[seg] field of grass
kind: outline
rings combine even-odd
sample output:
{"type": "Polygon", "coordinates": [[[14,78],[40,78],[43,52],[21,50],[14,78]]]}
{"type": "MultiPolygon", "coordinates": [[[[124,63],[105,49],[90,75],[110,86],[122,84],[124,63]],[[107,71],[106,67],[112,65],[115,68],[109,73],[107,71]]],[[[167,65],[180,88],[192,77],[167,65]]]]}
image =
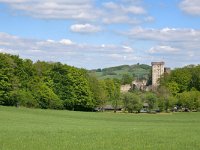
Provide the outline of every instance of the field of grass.
{"type": "Polygon", "coordinates": [[[130,114],[116,113],[116,114],[109,112],[103,113],[93,112],[82,112],[62,111],[52,110],[30,109],[24,108],[4,107],[0,106],[0,150],[97,150],[155,150],[186,150],[184,149],[192,150],[196,150],[200,149],[200,113],[186,113],[152,114],[130,114]]]}

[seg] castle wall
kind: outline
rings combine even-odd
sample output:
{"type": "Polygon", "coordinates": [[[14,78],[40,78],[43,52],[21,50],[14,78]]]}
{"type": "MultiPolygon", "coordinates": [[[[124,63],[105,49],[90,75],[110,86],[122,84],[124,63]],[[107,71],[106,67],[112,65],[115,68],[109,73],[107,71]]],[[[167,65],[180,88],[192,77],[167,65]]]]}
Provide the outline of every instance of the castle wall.
{"type": "Polygon", "coordinates": [[[124,93],[129,91],[131,89],[131,85],[129,84],[125,84],[127,85],[122,85],[120,91],[124,93]]]}

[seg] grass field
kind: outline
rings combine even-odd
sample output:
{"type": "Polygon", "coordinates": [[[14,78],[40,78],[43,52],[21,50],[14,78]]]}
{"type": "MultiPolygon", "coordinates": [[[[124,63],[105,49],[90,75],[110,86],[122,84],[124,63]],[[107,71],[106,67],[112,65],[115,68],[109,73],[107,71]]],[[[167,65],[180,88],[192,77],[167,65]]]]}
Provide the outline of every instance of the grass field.
{"type": "Polygon", "coordinates": [[[141,150],[180,150],[196,150],[200,149],[200,113],[186,113],[164,114],[129,114],[117,113],[115,114],[110,112],[102,113],[80,112],[64,111],[48,110],[5,107],[0,106],[0,150],[76,150],[141,150]]]}

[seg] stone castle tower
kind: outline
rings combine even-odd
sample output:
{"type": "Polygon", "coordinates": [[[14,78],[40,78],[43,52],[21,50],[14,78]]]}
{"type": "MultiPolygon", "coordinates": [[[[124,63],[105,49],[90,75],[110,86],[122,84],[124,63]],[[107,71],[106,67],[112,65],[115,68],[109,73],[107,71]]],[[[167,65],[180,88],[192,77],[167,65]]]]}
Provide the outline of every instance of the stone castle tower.
{"type": "Polygon", "coordinates": [[[152,85],[153,87],[157,87],[159,84],[159,78],[163,75],[165,70],[164,66],[164,62],[153,62],[151,63],[152,67],[152,85]]]}

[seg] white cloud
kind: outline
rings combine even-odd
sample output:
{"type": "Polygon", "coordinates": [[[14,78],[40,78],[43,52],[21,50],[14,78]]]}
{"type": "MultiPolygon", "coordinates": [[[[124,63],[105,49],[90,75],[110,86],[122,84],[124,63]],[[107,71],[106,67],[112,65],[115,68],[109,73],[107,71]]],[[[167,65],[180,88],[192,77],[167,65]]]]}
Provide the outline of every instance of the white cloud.
{"type": "Polygon", "coordinates": [[[92,33],[101,31],[101,28],[100,27],[89,24],[75,24],[71,26],[70,29],[72,32],[87,33],[92,33]]]}
{"type": "Polygon", "coordinates": [[[183,0],[180,4],[180,8],[185,12],[191,15],[196,15],[200,16],[200,1],[198,0],[183,0]]]}
{"type": "Polygon", "coordinates": [[[108,24],[114,24],[112,23],[119,24],[139,24],[145,22],[149,22],[150,18],[147,13],[145,9],[142,4],[137,3],[139,2],[133,1],[132,2],[128,1],[121,0],[116,3],[114,2],[106,2],[102,4],[104,9],[104,13],[102,19],[103,23],[108,24]],[[146,18],[148,17],[149,19],[146,18]]]}
{"type": "Polygon", "coordinates": [[[119,7],[120,6],[113,2],[105,2],[107,3],[103,3],[103,6],[108,9],[118,9],[119,7]]]}
{"type": "Polygon", "coordinates": [[[131,24],[140,24],[141,22],[142,21],[136,18],[130,18],[129,16],[120,14],[118,15],[116,15],[104,17],[102,21],[104,22],[102,23],[109,24],[114,24],[112,23],[119,24],[117,23],[122,24],[128,24],[126,23],[131,24]]]}
{"type": "Polygon", "coordinates": [[[98,17],[99,16],[99,12],[97,8],[95,8],[92,2],[92,0],[77,0],[73,1],[69,0],[0,0],[0,2],[2,2],[8,4],[12,9],[13,10],[17,10],[21,11],[25,14],[34,17],[38,18],[57,19],[68,19],[87,20],[94,19],[98,17]]]}
{"type": "Polygon", "coordinates": [[[0,45],[9,46],[11,44],[8,42],[4,42],[0,41],[0,45]]]}
{"type": "Polygon", "coordinates": [[[137,6],[130,6],[126,7],[122,6],[122,10],[126,13],[139,14],[145,14],[146,12],[144,9],[144,8],[137,6]]]}
{"type": "Polygon", "coordinates": [[[128,31],[122,34],[126,36],[130,39],[130,40],[135,42],[136,41],[145,45],[140,48],[142,52],[141,57],[148,56],[147,60],[152,61],[159,60],[164,57],[168,63],[172,66],[179,66],[186,63],[191,64],[195,64],[199,62],[200,50],[199,51],[200,43],[200,30],[191,29],[173,28],[154,29],[150,29],[139,27],[128,31]]]}
{"type": "MultiPolygon", "coordinates": [[[[167,59],[169,66],[175,66],[187,63],[190,64],[199,62],[200,51],[199,50],[200,45],[200,41],[192,39],[186,38],[188,39],[180,40],[175,42],[169,41],[163,41],[158,38],[156,40],[153,44],[146,47],[146,49],[141,49],[134,48],[128,44],[119,45],[111,44],[100,44],[98,45],[78,43],[69,39],[53,40],[50,39],[46,40],[28,39],[22,38],[12,35],[5,33],[0,33],[0,52],[5,52],[14,54],[18,54],[20,57],[32,59],[34,61],[38,60],[53,61],[60,61],[60,62],[79,67],[90,68],[95,68],[112,66],[124,64],[134,64],[138,62],[143,63],[150,63],[151,61],[160,60],[160,58],[164,57],[167,59]]],[[[171,29],[165,28],[158,33],[162,34],[168,32],[172,30],[176,31],[175,29],[171,29]]],[[[195,29],[191,35],[199,37],[195,29]]],[[[153,33],[155,34],[151,36],[160,36],[159,34],[157,35],[158,32],[153,33]]],[[[146,42],[152,39],[149,39],[144,42],[146,42]]],[[[181,38],[181,35],[177,36],[181,38]]]]}
{"type": "Polygon", "coordinates": [[[144,18],[144,21],[147,22],[152,22],[156,19],[155,18],[151,16],[148,16],[144,18]]]}
{"type": "Polygon", "coordinates": [[[130,57],[138,57],[133,53],[133,49],[130,45],[126,45],[102,44],[97,45],[89,44],[77,43],[69,39],[53,40],[50,39],[46,40],[28,39],[22,38],[5,33],[0,33],[0,40],[9,44],[4,44],[0,43],[0,52],[2,52],[14,54],[18,54],[20,57],[32,59],[34,61],[38,60],[53,61],[60,61],[60,62],[79,67],[90,68],[94,68],[110,66],[124,64],[124,56],[127,56],[126,62],[133,63],[130,57]],[[117,57],[121,57],[119,61],[115,61],[117,57]]]}
{"type": "Polygon", "coordinates": [[[125,57],[123,55],[117,54],[111,54],[109,55],[111,58],[118,59],[123,59],[125,57]]]}
{"type": "Polygon", "coordinates": [[[200,30],[189,29],[173,28],[154,29],[147,29],[139,27],[138,28],[134,28],[131,30],[123,34],[129,37],[130,38],[142,40],[146,40],[165,41],[177,42],[178,41],[200,41],[200,30]]]}
{"type": "MultiPolygon", "coordinates": [[[[139,0],[130,1],[120,0],[116,3],[111,1],[106,3],[96,2],[93,0],[77,0],[73,1],[69,0],[0,0],[0,3],[6,3],[12,11],[12,14],[19,15],[25,15],[37,18],[44,19],[68,19],[78,21],[79,23],[86,22],[98,24],[102,23],[111,24],[117,24],[121,23],[128,24],[138,24],[144,22],[148,22],[152,20],[145,9],[142,3],[139,2],[139,0]]],[[[95,31],[97,30],[95,27],[95,31]]]]}
{"type": "Polygon", "coordinates": [[[127,63],[133,64],[133,62],[139,61],[142,59],[138,56],[137,56],[129,54],[123,55],[115,53],[111,54],[109,54],[108,57],[108,59],[109,57],[112,62],[113,60],[116,61],[121,61],[122,62],[123,61],[127,63]]]}
{"type": "Polygon", "coordinates": [[[133,48],[132,48],[128,46],[122,46],[122,47],[124,50],[124,52],[130,53],[134,51],[133,48]]]}
{"type": "Polygon", "coordinates": [[[146,13],[145,9],[143,7],[135,5],[130,5],[130,3],[127,3],[127,5],[115,3],[113,2],[105,2],[107,3],[103,3],[103,6],[109,10],[110,11],[114,11],[119,12],[124,14],[128,13],[137,15],[144,14],[146,13]]]}
{"type": "Polygon", "coordinates": [[[47,42],[52,43],[54,43],[56,41],[49,39],[48,38],[47,42]]]}
{"type": "Polygon", "coordinates": [[[3,53],[8,53],[16,55],[20,52],[17,50],[12,49],[0,48],[0,52],[3,53]]]}
{"type": "Polygon", "coordinates": [[[176,48],[169,46],[157,46],[150,48],[148,52],[153,54],[154,53],[174,53],[180,51],[178,48],[176,48]]]}
{"type": "Polygon", "coordinates": [[[67,39],[63,39],[58,42],[64,45],[70,45],[74,44],[71,40],[67,39]]]}

